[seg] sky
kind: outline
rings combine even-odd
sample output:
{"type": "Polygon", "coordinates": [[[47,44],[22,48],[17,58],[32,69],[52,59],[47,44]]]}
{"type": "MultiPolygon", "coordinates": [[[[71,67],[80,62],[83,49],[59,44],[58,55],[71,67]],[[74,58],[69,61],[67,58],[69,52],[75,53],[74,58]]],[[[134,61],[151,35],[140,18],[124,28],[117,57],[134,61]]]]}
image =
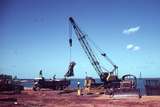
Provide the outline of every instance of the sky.
{"type": "MultiPolygon", "coordinates": [[[[94,41],[94,43],[104,51],[108,56],[119,68],[118,76],[121,77],[126,74],[132,74],[138,77],[141,71],[142,77],[160,77],[160,27],[160,0],[0,0],[0,73],[13,75],[19,78],[34,78],[38,77],[40,71],[42,68],[44,77],[51,78],[55,73],[57,78],[62,78],[67,71],[69,64],[69,54],[70,50],[68,42],[69,33],[69,23],[68,19],[71,15],[78,25],[85,34],[94,41]]],[[[76,61],[75,72],[75,76],[71,78],[85,78],[86,74],[95,78],[99,78],[96,72],[93,68],[79,43],[73,29],[73,34],[72,61],[76,61]]],[[[94,53],[98,58],[100,63],[110,70],[112,69],[112,65],[100,57],[93,46],[94,53]]]]}

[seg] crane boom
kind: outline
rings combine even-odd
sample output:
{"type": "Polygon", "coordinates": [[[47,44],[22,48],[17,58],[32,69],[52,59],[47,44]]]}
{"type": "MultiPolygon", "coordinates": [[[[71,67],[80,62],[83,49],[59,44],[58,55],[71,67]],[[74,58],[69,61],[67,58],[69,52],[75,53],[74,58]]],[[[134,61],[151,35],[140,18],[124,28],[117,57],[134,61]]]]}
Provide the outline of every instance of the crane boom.
{"type": "Polygon", "coordinates": [[[87,55],[87,56],[89,59],[92,65],[100,77],[103,73],[102,69],[99,63],[92,50],[90,47],[89,42],[88,44],[88,40],[87,42],[85,35],[86,36],[80,29],[75,22],[71,16],[69,19],[69,20],[71,23],[74,29],[78,39],[83,49],[87,55]]]}
{"type": "MultiPolygon", "coordinates": [[[[103,56],[111,63],[112,66],[113,64],[113,68],[114,67],[112,71],[103,72],[102,68],[104,69],[100,64],[93,52],[93,51],[90,46],[86,38],[86,36],[81,30],[75,22],[73,18],[71,17],[69,17],[69,20],[72,26],[73,27],[77,37],[81,45],[87,56],[90,61],[90,62],[97,73],[100,77],[101,81],[106,82],[107,80],[108,82],[110,78],[112,73],[116,72],[116,70],[118,67],[114,64],[113,63],[107,56],[105,53],[101,54],[103,56]]],[[[116,75],[113,77],[117,77],[116,75]]]]}

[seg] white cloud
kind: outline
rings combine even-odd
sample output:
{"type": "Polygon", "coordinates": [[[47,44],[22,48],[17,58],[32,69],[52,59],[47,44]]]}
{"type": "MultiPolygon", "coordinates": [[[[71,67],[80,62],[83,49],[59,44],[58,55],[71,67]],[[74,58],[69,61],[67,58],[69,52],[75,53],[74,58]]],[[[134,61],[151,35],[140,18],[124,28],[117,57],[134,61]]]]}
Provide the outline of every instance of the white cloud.
{"type": "Polygon", "coordinates": [[[140,46],[137,46],[132,44],[128,44],[126,47],[127,50],[137,51],[140,50],[140,46]]]}
{"type": "Polygon", "coordinates": [[[134,46],[133,51],[137,51],[141,49],[140,48],[139,46],[134,46]]]}
{"type": "Polygon", "coordinates": [[[128,35],[136,32],[139,31],[140,27],[141,26],[136,26],[138,27],[134,27],[127,29],[123,30],[123,34],[127,34],[128,35]]]}
{"type": "Polygon", "coordinates": [[[135,46],[133,44],[129,44],[125,47],[128,49],[131,49],[135,46]]]}

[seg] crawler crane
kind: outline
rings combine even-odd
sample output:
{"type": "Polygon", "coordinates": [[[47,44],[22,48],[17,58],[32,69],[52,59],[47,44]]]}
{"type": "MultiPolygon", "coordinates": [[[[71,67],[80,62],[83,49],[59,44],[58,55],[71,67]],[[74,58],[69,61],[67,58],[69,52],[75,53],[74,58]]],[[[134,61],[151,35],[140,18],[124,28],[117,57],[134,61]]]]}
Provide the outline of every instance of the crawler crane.
{"type": "MultiPolygon", "coordinates": [[[[117,90],[121,90],[127,91],[125,90],[130,90],[139,91],[136,88],[136,77],[134,75],[130,75],[130,74],[125,75],[120,79],[117,74],[118,66],[113,63],[108,57],[106,53],[101,53],[101,55],[107,59],[107,60],[113,67],[114,68],[110,71],[106,69],[103,68],[98,60],[98,59],[94,53],[87,39],[87,35],[82,32],[82,31],[72,17],[69,17],[69,21],[72,26],[72,27],[74,30],[78,40],[80,44],[88,58],[91,64],[99,76],[103,84],[102,84],[105,89],[111,89],[115,91],[117,90]]],[[[72,44],[72,38],[69,38],[69,43],[72,44]]],[[[94,87],[95,83],[96,82],[92,82],[91,85],[91,86],[93,85],[94,87]]],[[[72,46],[71,44],[70,46],[72,46]]]]}

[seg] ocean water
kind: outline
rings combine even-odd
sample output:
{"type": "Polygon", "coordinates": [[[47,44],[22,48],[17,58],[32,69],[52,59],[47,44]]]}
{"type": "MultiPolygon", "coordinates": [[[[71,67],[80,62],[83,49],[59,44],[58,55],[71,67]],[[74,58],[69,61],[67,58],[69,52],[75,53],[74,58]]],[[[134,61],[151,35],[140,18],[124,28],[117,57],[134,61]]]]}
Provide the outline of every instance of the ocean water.
{"type": "MultiPolygon", "coordinates": [[[[82,88],[84,85],[84,79],[71,79],[71,83],[69,87],[72,88],[77,88],[77,82],[80,82],[80,87],[82,88]]],[[[25,87],[31,88],[33,86],[34,80],[35,79],[21,79],[21,84],[25,87]]],[[[96,79],[96,82],[100,82],[100,79],[96,79]]]]}
{"type": "MultiPolygon", "coordinates": [[[[143,78],[139,79],[138,77],[137,82],[137,88],[139,88],[141,92],[142,95],[145,95],[145,83],[146,79],[152,79],[150,80],[155,79],[156,79],[160,80],[160,78],[143,78]]],[[[84,85],[84,79],[71,79],[71,83],[69,87],[72,88],[77,88],[77,82],[80,82],[80,87],[82,88],[84,85]]],[[[22,79],[21,82],[22,80],[22,85],[25,87],[31,88],[33,85],[33,81],[35,80],[31,79],[22,79]]],[[[96,79],[95,78],[96,82],[101,82],[100,79],[96,79]]]]}

